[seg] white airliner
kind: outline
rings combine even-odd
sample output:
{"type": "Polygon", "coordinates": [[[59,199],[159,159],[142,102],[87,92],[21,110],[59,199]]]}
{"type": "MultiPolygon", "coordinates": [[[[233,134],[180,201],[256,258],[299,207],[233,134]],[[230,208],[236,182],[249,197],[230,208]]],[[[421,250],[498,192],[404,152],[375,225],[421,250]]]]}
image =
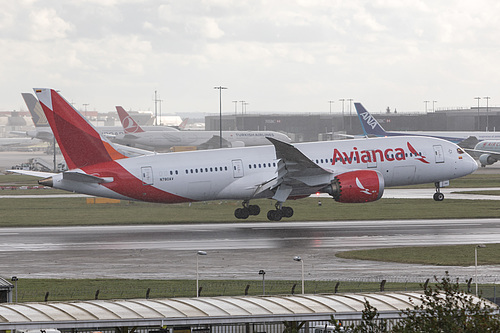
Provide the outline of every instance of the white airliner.
{"type": "MultiPolygon", "coordinates": [[[[33,122],[35,126],[35,130],[25,131],[13,131],[12,134],[34,138],[49,142],[52,142],[54,138],[52,131],[38,100],[30,93],[21,93],[22,96],[32,117],[33,122]]],[[[123,128],[119,126],[99,126],[95,128],[100,132],[98,133],[111,137],[124,134],[123,128]]],[[[145,129],[149,131],[179,131],[175,128],[166,126],[146,126],[145,129]]]]}
{"type": "Polygon", "coordinates": [[[235,217],[242,218],[261,213],[258,205],[249,205],[250,199],[267,198],[276,200],[276,208],[267,213],[268,219],[277,221],[293,215],[293,209],[283,205],[287,199],[302,198],[318,192],[329,193],[337,202],[358,203],[374,201],[380,199],[386,186],[432,183],[436,184],[435,200],[442,200],[444,196],[439,191],[440,182],[470,174],[477,169],[477,163],[457,145],[441,139],[422,137],[405,137],[362,139],[292,144],[269,138],[273,145],[250,147],[169,153],[127,158],[115,150],[104,136],[100,135],[87,120],[53,89],[34,89],[53,130],[70,171],[57,174],[29,172],[44,178],[39,184],[75,192],[111,198],[164,203],[173,203],[228,199],[242,200],[244,206],[235,210],[235,217]]]}
{"type": "Polygon", "coordinates": [[[482,167],[484,167],[487,165],[491,165],[497,162],[500,158],[500,140],[485,140],[480,142],[472,149],[468,151],[477,156],[482,167]]]}
{"type": "Polygon", "coordinates": [[[222,147],[238,147],[264,145],[270,145],[268,137],[289,143],[292,140],[285,134],[273,131],[222,131],[222,140],[221,140],[219,131],[179,131],[159,132],[145,131],[140,126],[121,106],[116,106],[117,111],[123,126],[125,134],[116,136],[111,140],[120,144],[125,145],[142,147],[152,149],[161,149],[170,148],[176,146],[194,146],[200,149],[220,148],[222,142],[222,147]]]}
{"type": "Polygon", "coordinates": [[[463,147],[472,147],[477,144],[478,141],[496,139],[500,140],[500,132],[472,131],[403,131],[399,132],[389,131],[385,131],[378,121],[365,109],[361,103],[354,103],[355,107],[365,135],[370,136],[386,137],[391,136],[409,136],[414,135],[435,137],[447,140],[459,144],[463,147]],[[468,139],[473,143],[469,146],[465,146],[461,144],[468,139]]]}

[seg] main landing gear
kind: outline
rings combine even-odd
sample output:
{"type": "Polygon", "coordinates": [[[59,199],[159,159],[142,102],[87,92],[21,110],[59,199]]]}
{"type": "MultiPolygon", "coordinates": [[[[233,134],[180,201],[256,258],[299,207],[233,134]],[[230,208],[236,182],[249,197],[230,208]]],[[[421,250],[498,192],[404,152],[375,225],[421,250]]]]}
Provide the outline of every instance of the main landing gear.
{"type": "MultiPolygon", "coordinates": [[[[291,207],[282,206],[283,202],[277,202],[275,205],[276,210],[269,210],[267,214],[267,218],[272,221],[279,221],[283,218],[288,218],[293,216],[294,212],[291,207]]],[[[242,201],[243,208],[237,208],[234,213],[234,216],[239,219],[247,219],[251,215],[259,215],[261,211],[259,205],[249,205],[249,201],[242,201]]]]}
{"type": "Polygon", "coordinates": [[[274,210],[269,210],[267,214],[268,219],[272,221],[280,221],[283,217],[287,218],[292,217],[294,212],[292,208],[290,207],[282,206],[283,203],[279,202],[278,201],[275,205],[276,209],[274,210]]]}
{"type": "Polygon", "coordinates": [[[249,205],[249,201],[245,200],[247,201],[243,201],[242,206],[243,204],[243,208],[237,208],[234,213],[235,217],[239,219],[246,219],[251,215],[259,215],[260,213],[260,207],[257,205],[249,205]]]}
{"type": "Polygon", "coordinates": [[[436,193],[434,193],[433,198],[436,201],[443,201],[444,199],[444,194],[440,192],[440,184],[441,183],[437,182],[435,184],[436,189],[436,193]]]}

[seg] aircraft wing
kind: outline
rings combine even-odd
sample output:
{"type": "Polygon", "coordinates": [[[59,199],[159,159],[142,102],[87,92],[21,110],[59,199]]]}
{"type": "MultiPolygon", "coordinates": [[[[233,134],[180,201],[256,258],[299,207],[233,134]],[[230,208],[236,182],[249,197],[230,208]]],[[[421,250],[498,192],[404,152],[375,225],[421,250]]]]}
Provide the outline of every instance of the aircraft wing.
{"type": "Polygon", "coordinates": [[[306,189],[315,188],[319,189],[326,186],[330,183],[334,176],[332,172],[321,167],[312,161],[299,150],[290,144],[268,137],[268,140],[274,145],[278,162],[278,175],[274,186],[275,194],[273,198],[279,201],[285,201],[292,191],[299,192],[302,188],[306,189]]]}
{"type": "Polygon", "coordinates": [[[470,154],[477,154],[478,157],[481,154],[487,154],[494,158],[498,160],[500,160],[500,152],[496,151],[483,150],[473,149],[463,148],[470,154]]]}
{"type": "Polygon", "coordinates": [[[119,144],[115,143],[113,143],[113,147],[119,152],[124,155],[128,157],[134,157],[139,156],[150,155],[155,154],[155,152],[148,150],[132,147],[119,144]]]}
{"type": "MultiPolygon", "coordinates": [[[[210,138],[210,139],[203,143],[197,146],[197,148],[201,150],[219,148],[221,140],[220,141],[221,137],[219,135],[215,135],[210,138]]],[[[222,139],[222,148],[232,147],[230,146],[232,145],[228,141],[223,138],[222,139]]]]}
{"type": "Polygon", "coordinates": [[[16,173],[25,175],[37,177],[42,178],[46,178],[51,177],[57,174],[58,173],[43,172],[28,170],[23,170],[12,169],[8,170],[5,171],[9,172],[16,173]]]}

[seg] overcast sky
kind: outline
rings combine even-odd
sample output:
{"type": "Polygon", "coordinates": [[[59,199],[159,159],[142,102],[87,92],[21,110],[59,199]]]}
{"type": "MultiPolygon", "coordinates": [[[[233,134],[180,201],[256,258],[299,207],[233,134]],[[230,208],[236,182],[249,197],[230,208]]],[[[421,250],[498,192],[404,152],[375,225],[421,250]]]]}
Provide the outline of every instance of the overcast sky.
{"type": "MultiPolygon", "coordinates": [[[[476,97],[490,96],[489,105],[500,105],[500,2],[493,0],[424,0],[278,0],[274,1],[188,0],[72,0],[0,0],[0,110],[26,110],[20,93],[31,92],[33,87],[48,87],[57,89],[78,108],[106,112],[119,105],[132,110],[153,110],[155,89],[162,100],[162,112],[186,112],[219,113],[219,95],[214,86],[225,85],[222,95],[224,113],[234,112],[234,100],[248,102],[247,112],[329,112],[331,99],[332,112],[340,113],[343,98],[361,102],[372,112],[381,112],[388,106],[401,112],[424,111],[424,100],[437,101],[435,107],[468,107],[477,105],[476,97]]],[[[479,105],[487,105],[483,98],[479,105]]]]}

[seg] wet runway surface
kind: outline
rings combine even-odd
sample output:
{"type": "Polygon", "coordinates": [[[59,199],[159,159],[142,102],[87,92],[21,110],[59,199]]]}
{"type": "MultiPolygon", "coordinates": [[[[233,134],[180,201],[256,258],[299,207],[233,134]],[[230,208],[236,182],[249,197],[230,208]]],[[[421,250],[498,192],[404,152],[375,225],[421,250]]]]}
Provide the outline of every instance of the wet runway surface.
{"type": "MultiPolygon", "coordinates": [[[[5,276],[15,275],[22,278],[124,278],[151,279],[195,279],[196,251],[201,250],[207,251],[208,255],[199,257],[200,277],[207,279],[259,279],[258,270],[264,269],[268,279],[301,279],[301,265],[292,259],[299,254],[303,259],[307,279],[322,280],[364,280],[413,281],[420,282],[435,275],[442,276],[446,270],[453,276],[468,278],[474,275],[474,266],[458,267],[398,264],[340,259],[335,257],[335,252],[356,249],[401,246],[448,244],[471,244],[471,253],[475,244],[496,243],[500,238],[500,219],[486,219],[476,220],[465,219],[459,220],[362,221],[322,222],[210,224],[155,226],[120,226],[41,228],[0,228],[0,270],[5,276]]],[[[496,282],[500,277],[500,266],[481,266],[478,271],[480,282],[496,282]]]]}

